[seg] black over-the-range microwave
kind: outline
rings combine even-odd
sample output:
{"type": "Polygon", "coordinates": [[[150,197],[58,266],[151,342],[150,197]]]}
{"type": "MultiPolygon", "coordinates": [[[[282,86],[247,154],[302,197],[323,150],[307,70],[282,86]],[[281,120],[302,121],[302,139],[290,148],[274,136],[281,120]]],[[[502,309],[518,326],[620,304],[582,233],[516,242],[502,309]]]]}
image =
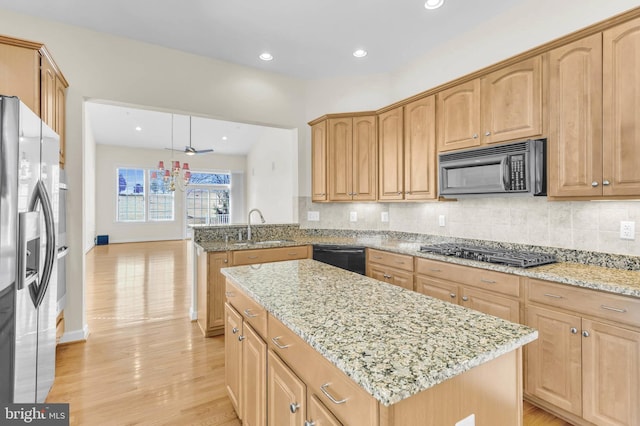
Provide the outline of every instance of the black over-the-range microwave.
{"type": "Polygon", "coordinates": [[[439,155],[439,194],[445,197],[449,196],[453,198],[485,196],[522,195],[546,196],[546,139],[537,139],[443,153],[439,155]]]}

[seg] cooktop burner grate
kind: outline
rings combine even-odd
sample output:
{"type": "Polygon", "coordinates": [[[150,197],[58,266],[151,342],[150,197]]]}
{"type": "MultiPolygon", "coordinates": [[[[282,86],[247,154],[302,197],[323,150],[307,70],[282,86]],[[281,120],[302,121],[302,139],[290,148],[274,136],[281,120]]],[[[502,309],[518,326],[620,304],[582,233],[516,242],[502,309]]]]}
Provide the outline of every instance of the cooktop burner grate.
{"type": "Polygon", "coordinates": [[[428,252],[442,255],[506,265],[524,268],[542,265],[557,262],[556,256],[549,254],[501,249],[486,248],[475,246],[458,244],[454,243],[441,243],[443,244],[426,245],[420,246],[420,252],[428,252]]]}

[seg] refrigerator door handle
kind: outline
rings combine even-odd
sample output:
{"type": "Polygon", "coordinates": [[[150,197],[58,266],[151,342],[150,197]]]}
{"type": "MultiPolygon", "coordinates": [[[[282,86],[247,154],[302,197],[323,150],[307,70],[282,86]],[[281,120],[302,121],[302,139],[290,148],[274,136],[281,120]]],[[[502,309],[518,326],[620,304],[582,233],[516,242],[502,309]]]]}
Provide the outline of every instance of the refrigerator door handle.
{"type": "Polygon", "coordinates": [[[39,286],[35,281],[29,287],[29,292],[35,307],[38,308],[44,299],[50,280],[54,264],[57,258],[55,235],[55,222],[51,202],[43,181],[39,180],[32,196],[29,209],[31,211],[35,211],[38,200],[42,206],[42,209],[44,217],[46,238],[45,260],[39,286]]]}
{"type": "Polygon", "coordinates": [[[37,279],[38,275],[40,236],[40,214],[36,211],[31,212],[25,212],[19,213],[18,221],[19,230],[18,259],[17,290],[21,290],[26,287],[34,283],[37,279]]]}

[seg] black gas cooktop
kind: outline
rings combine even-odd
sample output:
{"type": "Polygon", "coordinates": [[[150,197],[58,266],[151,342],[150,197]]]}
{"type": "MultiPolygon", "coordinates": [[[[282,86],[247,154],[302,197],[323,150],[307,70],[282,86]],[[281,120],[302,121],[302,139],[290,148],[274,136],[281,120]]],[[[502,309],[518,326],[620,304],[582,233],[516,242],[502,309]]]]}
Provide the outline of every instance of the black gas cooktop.
{"type": "Polygon", "coordinates": [[[443,244],[425,245],[421,246],[419,251],[473,260],[524,268],[557,262],[556,257],[550,254],[522,251],[490,248],[468,245],[452,243],[441,243],[443,244]]]}

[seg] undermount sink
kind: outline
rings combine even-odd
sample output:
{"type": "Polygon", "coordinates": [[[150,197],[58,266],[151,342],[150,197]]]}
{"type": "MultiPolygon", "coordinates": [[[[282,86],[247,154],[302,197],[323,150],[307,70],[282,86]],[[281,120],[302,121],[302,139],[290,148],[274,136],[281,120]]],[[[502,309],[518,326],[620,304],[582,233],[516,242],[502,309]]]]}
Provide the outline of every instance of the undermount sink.
{"type": "Polygon", "coordinates": [[[281,240],[271,240],[254,242],[254,244],[259,245],[278,244],[286,243],[290,243],[294,242],[293,240],[283,239],[281,240]]]}

